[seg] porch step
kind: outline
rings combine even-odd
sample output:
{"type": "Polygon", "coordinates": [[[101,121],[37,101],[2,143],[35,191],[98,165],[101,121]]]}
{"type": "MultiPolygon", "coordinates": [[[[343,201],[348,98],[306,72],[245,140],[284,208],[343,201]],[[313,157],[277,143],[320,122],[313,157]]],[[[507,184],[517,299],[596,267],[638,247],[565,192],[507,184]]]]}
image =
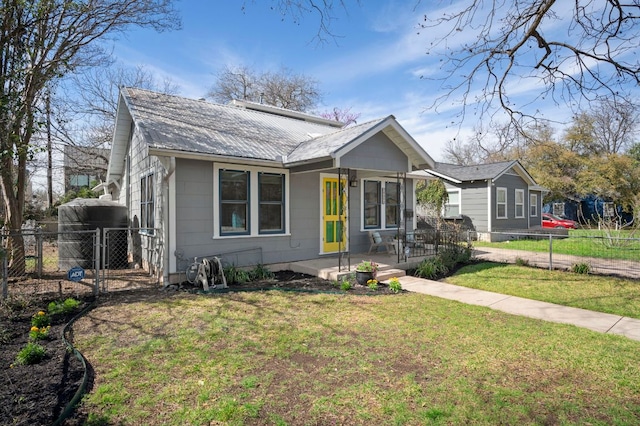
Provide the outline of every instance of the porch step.
{"type": "Polygon", "coordinates": [[[376,279],[380,282],[385,282],[394,277],[402,277],[406,275],[406,271],[401,269],[397,269],[391,268],[393,269],[387,269],[378,271],[376,279]]]}

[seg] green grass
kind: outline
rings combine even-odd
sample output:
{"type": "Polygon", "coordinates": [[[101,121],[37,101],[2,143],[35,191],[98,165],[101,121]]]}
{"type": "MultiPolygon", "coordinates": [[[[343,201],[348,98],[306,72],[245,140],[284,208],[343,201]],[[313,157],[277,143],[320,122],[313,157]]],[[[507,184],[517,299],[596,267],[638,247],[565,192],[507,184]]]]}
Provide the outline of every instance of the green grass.
{"type": "Polygon", "coordinates": [[[79,409],[87,415],[87,424],[151,425],[266,424],[288,425],[309,424],[347,424],[352,425],[493,424],[639,424],[640,416],[640,342],[569,326],[514,316],[484,308],[416,294],[375,297],[274,292],[234,293],[213,296],[181,295],[157,301],[114,303],[96,308],[74,325],[75,343],[95,369],[95,383],[79,409]]]}
{"type": "Polygon", "coordinates": [[[466,287],[490,291],[563,305],[640,319],[640,281],[636,280],[598,276],[534,268],[532,267],[485,262],[466,266],[462,268],[454,275],[447,278],[446,282],[466,287]]]}
{"type": "MultiPolygon", "coordinates": [[[[640,239],[629,239],[633,234],[627,231],[623,231],[616,234],[619,238],[607,238],[602,231],[594,230],[571,230],[568,238],[553,238],[552,246],[554,253],[599,258],[637,261],[640,257],[640,239]]],[[[550,243],[548,237],[540,239],[523,239],[492,243],[479,241],[473,243],[475,247],[489,247],[540,252],[549,252],[550,243]]]]}

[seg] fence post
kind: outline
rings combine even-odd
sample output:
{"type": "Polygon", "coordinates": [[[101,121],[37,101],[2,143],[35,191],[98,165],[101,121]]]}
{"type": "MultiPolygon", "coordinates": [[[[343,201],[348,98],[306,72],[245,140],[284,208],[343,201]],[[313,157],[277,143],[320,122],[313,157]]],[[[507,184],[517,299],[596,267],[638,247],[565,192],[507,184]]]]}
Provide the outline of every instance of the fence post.
{"type": "Polygon", "coordinates": [[[553,258],[552,254],[553,248],[553,238],[552,234],[549,234],[549,270],[553,270],[553,258]]]}
{"type": "Polygon", "coordinates": [[[36,273],[38,278],[42,278],[43,266],[43,238],[42,229],[38,227],[35,231],[36,243],[37,250],[36,257],[36,273]]]}
{"type": "Polygon", "coordinates": [[[1,245],[0,247],[0,259],[2,262],[2,298],[5,299],[8,297],[8,264],[7,260],[6,251],[1,245]]]}
{"type": "Polygon", "coordinates": [[[100,240],[100,228],[96,228],[96,232],[94,236],[94,254],[95,252],[94,261],[95,261],[94,268],[95,281],[94,292],[94,296],[98,296],[99,292],[100,278],[100,245],[101,247],[100,240]]]}

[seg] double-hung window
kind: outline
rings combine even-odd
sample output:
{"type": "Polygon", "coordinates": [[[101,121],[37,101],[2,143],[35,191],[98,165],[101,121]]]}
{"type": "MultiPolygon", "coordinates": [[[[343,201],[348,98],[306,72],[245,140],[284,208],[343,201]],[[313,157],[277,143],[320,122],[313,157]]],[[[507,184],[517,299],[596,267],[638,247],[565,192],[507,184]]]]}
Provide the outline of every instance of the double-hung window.
{"type": "Polygon", "coordinates": [[[149,174],[142,177],[140,181],[140,225],[143,234],[144,233],[152,235],[154,232],[154,200],[154,174],[149,174]]]}
{"type": "Polygon", "coordinates": [[[525,216],[525,205],[524,207],[525,199],[525,194],[524,190],[520,189],[516,189],[515,192],[515,217],[518,218],[524,218],[525,216]]]}
{"type": "Polygon", "coordinates": [[[401,219],[401,187],[400,183],[396,181],[374,180],[364,180],[362,187],[363,203],[362,207],[363,221],[363,229],[372,229],[396,228],[400,225],[401,219]]]}
{"type": "Polygon", "coordinates": [[[533,217],[537,217],[538,215],[538,198],[537,194],[530,194],[530,216],[533,217]]]}
{"type": "Polygon", "coordinates": [[[284,232],[284,211],[285,207],[284,202],[285,179],[283,174],[264,173],[260,172],[258,176],[259,184],[259,233],[280,233],[284,232]]]}
{"type": "Polygon", "coordinates": [[[250,174],[248,171],[236,170],[220,170],[220,235],[245,234],[250,232],[248,225],[248,220],[250,212],[249,207],[249,184],[250,174]]]}
{"type": "Polygon", "coordinates": [[[381,219],[380,215],[381,209],[381,181],[364,180],[364,228],[379,228],[381,225],[381,219]]]}
{"type": "Polygon", "coordinates": [[[507,219],[507,188],[497,187],[496,190],[496,217],[502,219],[507,219]]]}
{"type": "Polygon", "coordinates": [[[397,227],[400,223],[400,184],[397,182],[385,182],[385,227],[397,227]]]}
{"type": "Polygon", "coordinates": [[[451,218],[460,216],[460,190],[453,190],[447,192],[448,196],[448,200],[444,206],[444,217],[451,218]]]}

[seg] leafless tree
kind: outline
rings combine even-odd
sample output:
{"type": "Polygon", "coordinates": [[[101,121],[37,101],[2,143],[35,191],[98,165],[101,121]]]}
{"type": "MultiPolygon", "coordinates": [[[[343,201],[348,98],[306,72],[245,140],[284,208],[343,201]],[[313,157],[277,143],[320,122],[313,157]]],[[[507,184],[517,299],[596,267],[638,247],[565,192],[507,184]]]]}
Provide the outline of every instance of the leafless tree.
{"type": "Polygon", "coordinates": [[[346,126],[357,123],[357,119],[360,117],[361,113],[352,113],[350,108],[343,109],[336,107],[331,110],[322,112],[319,115],[324,118],[337,121],[342,123],[346,126]]]}
{"type": "Polygon", "coordinates": [[[542,124],[524,129],[518,127],[509,122],[501,123],[490,122],[485,128],[476,128],[472,136],[466,141],[457,138],[448,142],[444,150],[444,159],[449,162],[461,165],[469,165],[518,159],[523,158],[529,146],[536,143],[540,140],[546,140],[550,137],[551,129],[542,124]]]}
{"type": "Polygon", "coordinates": [[[624,152],[631,147],[635,141],[638,117],[638,110],[634,104],[620,100],[612,99],[599,102],[594,112],[593,119],[594,126],[593,127],[595,143],[600,153],[609,154],[616,154],[624,152]]]}
{"type": "Polygon", "coordinates": [[[640,69],[637,52],[640,45],[640,4],[635,0],[627,3],[616,0],[597,2],[586,0],[563,2],[552,0],[494,0],[490,1],[475,0],[448,5],[437,13],[425,15],[421,27],[427,31],[445,30],[429,47],[428,53],[441,56],[447,85],[445,94],[436,101],[436,106],[448,98],[460,94],[466,106],[476,104],[480,115],[490,112],[496,102],[516,122],[536,117],[535,103],[541,99],[550,98],[568,105],[579,105],[606,97],[621,102],[630,98],[629,87],[636,88],[640,82],[640,69]],[[516,104],[514,99],[518,88],[529,83],[539,86],[538,94],[523,104],[516,104]]]}
{"type": "MultiPolygon", "coordinates": [[[[288,18],[294,20],[292,21],[300,26],[305,16],[310,15],[314,16],[318,22],[318,29],[315,38],[319,43],[325,43],[329,41],[334,41],[338,35],[333,30],[331,26],[333,21],[337,19],[338,8],[345,12],[347,11],[346,1],[342,0],[271,0],[271,9],[279,15],[280,19],[284,20],[288,18]]],[[[256,0],[244,0],[242,7],[243,10],[247,8],[248,3],[254,4],[256,0]]],[[[359,0],[353,2],[359,4],[359,0]]]]}
{"type": "Polygon", "coordinates": [[[291,110],[305,112],[314,108],[322,97],[317,81],[310,77],[302,74],[296,74],[285,67],[276,72],[259,73],[248,67],[244,66],[234,67],[227,66],[218,73],[216,82],[206,95],[210,98],[221,103],[225,103],[235,99],[262,103],[291,110]]]}
{"type": "Polygon", "coordinates": [[[637,133],[638,108],[632,103],[614,99],[608,100],[603,99],[596,103],[593,109],[587,112],[582,112],[574,116],[572,123],[565,133],[564,140],[568,148],[582,155],[594,156],[624,153],[633,146],[637,133]]]}
{"type": "MultiPolygon", "coordinates": [[[[63,0],[39,0],[25,1],[12,0],[3,2],[0,6],[0,81],[2,106],[0,113],[0,185],[6,210],[6,223],[11,231],[21,229],[25,200],[25,193],[27,174],[27,162],[34,154],[31,140],[39,125],[38,120],[43,109],[45,90],[51,83],[83,66],[101,63],[106,55],[100,42],[134,26],[148,27],[159,31],[180,28],[180,20],[171,0],[94,0],[90,2],[75,2],[63,0]]],[[[10,249],[10,259],[22,264],[11,263],[11,269],[18,272],[24,270],[24,247],[22,239],[13,238],[10,249]]]]}

